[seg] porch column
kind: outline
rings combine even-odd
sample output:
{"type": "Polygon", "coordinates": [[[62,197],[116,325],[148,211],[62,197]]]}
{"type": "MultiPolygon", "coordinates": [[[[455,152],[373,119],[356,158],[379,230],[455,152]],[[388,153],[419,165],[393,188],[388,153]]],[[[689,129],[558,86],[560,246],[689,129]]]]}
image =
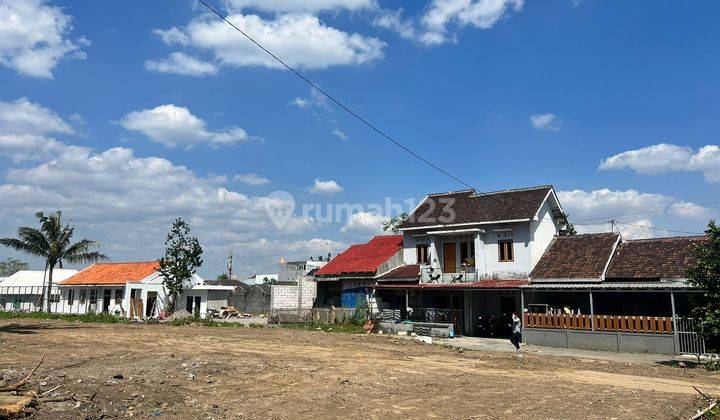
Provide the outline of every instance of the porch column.
{"type": "Polygon", "coordinates": [[[472,300],[471,291],[467,290],[464,293],[463,312],[464,330],[464,334],[469,336],[473,336],[473,321],[472,300]]]}
{"type": "Polygon", "coordinates": [[[407,321],[408,317],[407,315],[408,313],[407,311],[409,307],[409,290],[407,289],[405,289],[405,302],[406,318],[407,321]]]}
{"type": "Polygon", "coordinates": [[[595,331],[594,311],[593,293],[591,289],[590,291],[589,289],[590,312],[591,320],[591,331],[595,331]]]}
{"type": "Polygon", "coordinates": [[[676,353],[680,353],[678,348],[679,344],[679,340],[677,328],[676,315],[675,301],[674,297],[674,293],[671,289],[670,292],[670,296],[671,306],[672,318],[673,332],[674,340],[676,347],[676,353]]]}
{"type": "Polygon", "coordinates": [[[484,253],[484,241],[481,237],[481,233],[476,233],[474,237],[474,255],[475,267],[477,274],[478,280],[484,278],[487,271],[486,263],[484,253]]]}
{"type": "Polygon", "coordinates": [[[429,235],[430,243],[430,266],[436,269],[440,268],[439,256],[438,252],[437,241],[437,235],[429,235]]]}

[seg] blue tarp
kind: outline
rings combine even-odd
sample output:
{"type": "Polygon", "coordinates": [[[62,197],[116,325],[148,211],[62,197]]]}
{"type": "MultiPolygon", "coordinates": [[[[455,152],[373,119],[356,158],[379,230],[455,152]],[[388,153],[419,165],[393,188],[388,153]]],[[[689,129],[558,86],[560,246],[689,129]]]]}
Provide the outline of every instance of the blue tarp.
{"type": "Polygon", "coordinates": [[[348,308],[355,308],[359,306],[363,305],[367,298],[367,296],[370,292],[370,288],[364,287],[357,287],[359,288],[346,289],[341,291],[341,306],[348,308]]]}

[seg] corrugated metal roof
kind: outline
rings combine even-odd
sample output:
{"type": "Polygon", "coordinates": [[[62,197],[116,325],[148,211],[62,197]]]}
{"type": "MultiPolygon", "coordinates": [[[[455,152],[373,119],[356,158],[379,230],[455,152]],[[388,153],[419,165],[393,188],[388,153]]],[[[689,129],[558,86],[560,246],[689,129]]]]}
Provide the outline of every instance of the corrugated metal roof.
{"type": "MultiPolygon", "coordinates": [[[[21,270],[4,280],[0,285],[2,287],[43,287],[43,277],[47,282],[47,276],[43,270],[21,270]]],[[[56,284],[78,273],[78,270],[70,269],[59,269],[57,268],[53,270],[53,284],[56,284]]]]}

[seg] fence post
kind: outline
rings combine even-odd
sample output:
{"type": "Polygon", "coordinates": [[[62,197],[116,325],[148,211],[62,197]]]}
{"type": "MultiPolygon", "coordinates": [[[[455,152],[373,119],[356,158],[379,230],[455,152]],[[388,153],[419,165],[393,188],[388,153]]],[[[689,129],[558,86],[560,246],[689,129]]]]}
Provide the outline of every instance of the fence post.
{"type": "Polygon", "coordinates": [[[671,310],[672,314],[672,323],[674,340],[675,348],[675,353],[678,354],[679,352],[679,339],[677,326],[677,322],[676,318],[677,318],[675,305],[674,292],[670,289],[671,310]]]}

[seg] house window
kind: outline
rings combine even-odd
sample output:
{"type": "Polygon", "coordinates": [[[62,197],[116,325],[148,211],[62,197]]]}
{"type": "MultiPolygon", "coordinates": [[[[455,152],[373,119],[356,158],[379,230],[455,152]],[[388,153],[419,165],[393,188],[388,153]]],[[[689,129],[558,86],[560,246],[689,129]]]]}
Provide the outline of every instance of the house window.
{"type": "Polygon", "coordinates": [[[428,264],[429,262],[429,246],[426,244],[422,245],[417,245],[416,247],[417,263],[420,264],[428,264]]]}
{"type": "Polygon", "coordinates": [[[75,290],[73,289],[68,289],[67,299],[68,303],[68,305],[73,305],[74,301],[74,295],[75,290]]]}
{"type": "Polygon", "coordinates": [[[121,301],[123,298],[123,289],[115,289],[114,298],[116,302],[119,301],[121,301]]]}
{"type": "Polygon", "coordinates": [[[510,262],[514,261],[513,240],[498,240],[499,256],[499,262],[510,262]]]}
{"type": "Polygon", "coordinates": [[[85,289],[81,289],[80,292],[79,304],[84,304],[86,300],[87,292],[87,290],[85,289]]]}
{"type": "Polygon", "coordinates": [[[471,259],[473,262],[475,257],[474,242],[472,241],[468,242],[463,242],[459,245],[461,245],[461,264],[465,264],[467,266],[472,266],[473,264],[468,263],[471,259]]]}
{"type": "Polygon", "coordinates": [[[90,295],[89,299],[90,303],[96,303],[98,294],[98,290],[94,288],[92,289],[90,289],[90,295]]]}

